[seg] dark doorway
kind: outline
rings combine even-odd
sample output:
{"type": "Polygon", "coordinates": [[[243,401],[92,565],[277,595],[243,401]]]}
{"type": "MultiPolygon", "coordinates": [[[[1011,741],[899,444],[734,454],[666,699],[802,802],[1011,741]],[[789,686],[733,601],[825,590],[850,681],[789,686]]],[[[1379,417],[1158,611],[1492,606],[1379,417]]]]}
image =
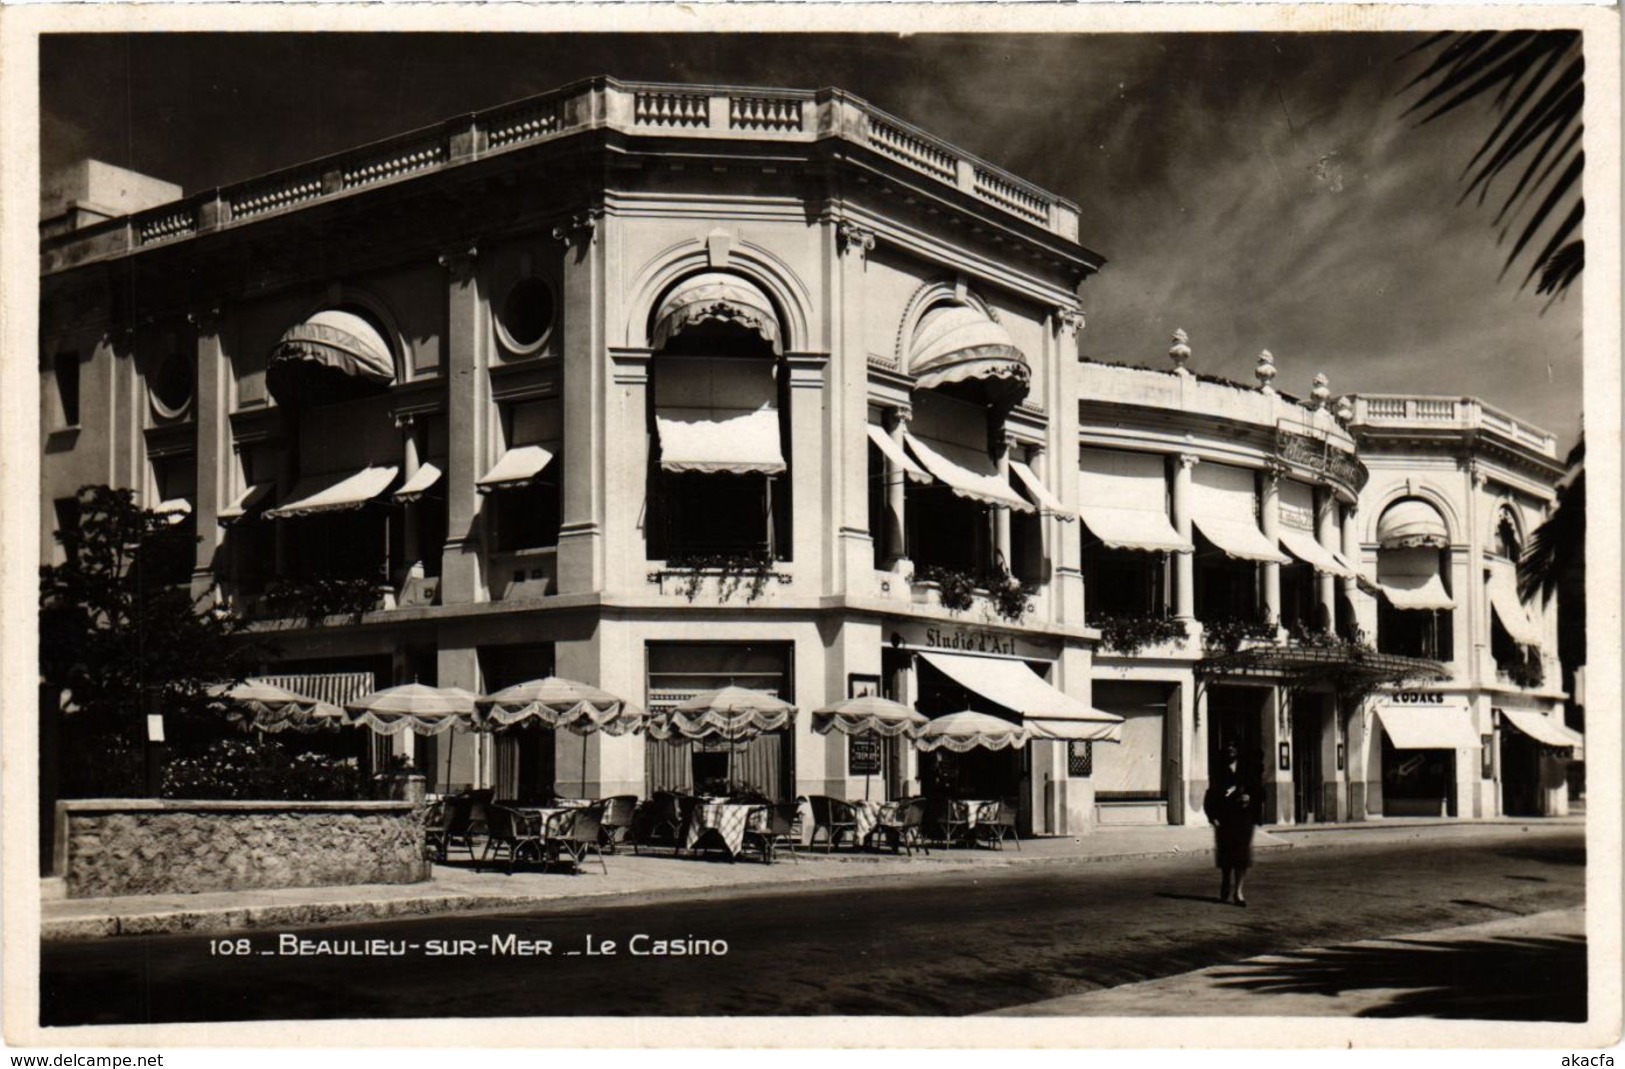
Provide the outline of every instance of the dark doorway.
{"type": "Polygon", "coordinates": [[[1514,729],[1503,719],[1500,734],[1502,813],[1508,816],[1540,816],[1539,781],[1539,748],[1533,739],[1514,729]]]}
{"type": "Polygon", "coordinates": [[[1294,822],[1301,824],[1324,822],[1328,816],[1320,811],[1324,795],[1321,747],[1325,721],[1324,696],[1317,694],[1299,694],[1292,697],[1292,769],[1294,796],[1294,822]]]}
{"type": "Polygon", "coordinates": [[[1265,757],[1262,742],[1262,721],[1264,701],[1268,693],[1267,689],[1252,687],[1212,686],[1208,693],[1208,710],[1211,722],[1208,734],[1208,754],[1210,777],[1221,767],[1223,748],[1234,744],[1238,750],[1240,775],[1253,802],[1256,822],[1263,823],[1264,807],[1263,774],[1265,757]]]}

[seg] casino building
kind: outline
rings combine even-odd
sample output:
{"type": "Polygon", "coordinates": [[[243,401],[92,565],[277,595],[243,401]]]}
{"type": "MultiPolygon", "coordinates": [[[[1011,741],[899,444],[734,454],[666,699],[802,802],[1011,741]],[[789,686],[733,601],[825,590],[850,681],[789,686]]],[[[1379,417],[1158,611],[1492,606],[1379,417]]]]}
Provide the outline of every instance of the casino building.
{"type": "Polygon", "coordinates": [[[264,674],[329,700],[410,680],[489,691],[551,673],[591,682],[656,710],[727,683],[774,692],[801,710],[783,729],[714,745],[526,730],[373,745],[375,761],[406,745],[440,788],[488,784],[501,796],[643,794],[733,776],[777,796],[932,791],[1018,799],[1024,833],[1075,835],[1112,822],[1195,823],[1212,751],[1229,741],[1244,747],[1266,821],[1359,820],[1403,811],[1456,816],[1562,808],[1554,788],[1575,745],[1555,717],[1550,608],[1519,603],[1508,570],[1562,475],[1552,437],[1470,399],[1286,396],[1264,357],[1254,386],[1196,375],[1191,344],[1177,337],[1167,370],[1079,362],[1079,288],[1105,261],[1080,241],[1078,207],[842,92],[632,84],[601,77],[249,181],[196,194],[91,161],[48,186],[41,241],[42,555],[51,560],[81,484],[123,485],[197,532],[197,559],[173,580],[275,632],[278,658],[264,674]],[[1029,724],[1036,738],[1023,749],[919,754],[902,742],[816,734],[809,710],[860,693],[884,693],[932,715],[969,708],[1029,724]]]}

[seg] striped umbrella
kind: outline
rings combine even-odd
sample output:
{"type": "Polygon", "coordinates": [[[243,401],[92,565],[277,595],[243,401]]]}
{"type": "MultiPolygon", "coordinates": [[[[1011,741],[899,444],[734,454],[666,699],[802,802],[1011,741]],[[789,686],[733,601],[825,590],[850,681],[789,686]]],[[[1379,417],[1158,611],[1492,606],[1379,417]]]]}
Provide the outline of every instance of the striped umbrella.
{"type": "Polygon", "coordinates": [[[344,711],[336,705],[308,697],[258,679],[249,679],[231,686],[216,688],[211,692],[231,704],[226,717],[245,729],[274,733],[286,731],[311,732],[337,729],[345,720],[344,711]]]}
{"type": "MultiPolygon", "coordinates": [[[[481,726],[504,727],[532,719],[554,729],[562,728],[583,737],[598,731],[617,736],[642,728],[647,716],[643,709],[593,685],[554,676],[517,684],[475,700],[476,717],[481,726]]],[[[586,746],[582,745],[581,783],[584,791],[587,757],[586,746]]]]}

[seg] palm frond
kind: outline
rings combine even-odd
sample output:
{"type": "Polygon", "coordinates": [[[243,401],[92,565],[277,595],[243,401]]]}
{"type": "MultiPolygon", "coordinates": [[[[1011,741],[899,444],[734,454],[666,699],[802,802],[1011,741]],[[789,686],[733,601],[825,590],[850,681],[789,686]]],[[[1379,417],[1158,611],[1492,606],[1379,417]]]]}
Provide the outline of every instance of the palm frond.
{"type": "Polygon", "coordinates": [[[1543,600],[1549,600],[1556,590],[1564,570],[1568,566],[1583,559],[1586,521],[1585,475],[1583,470],[1560,494],[1557,506],[1549,518],[1531,536],[1529,547],[1518,563],[1518,587],[1521,598],[1528,600],[1539,594],[1543,600]]]}
{"type": "Polygon", "coordinates": [[[1499,241],[1512,240],[1502,274],[1526,256],[1532,260],[1520,288],[1538,279],[1537,292],[1560,296],[1584,270],[1584,242],[1573,239],[1585,215],[1581,183],[1585,160],[1583,148],[1584,64],[1583,40],[1579,31],[1564,31],[1458,32],[1433,34],[1405,55],[1430,55],[1430,61],[1400,92],[1417,94],[1404,115],[1421,114],[1418,125],[1426,125],[1477,101],[1499,115],[1462,172],[1462,203],[1473,197],[1482,206],[1504,176],[1512,184],[1493,217],[1499,241]]]}

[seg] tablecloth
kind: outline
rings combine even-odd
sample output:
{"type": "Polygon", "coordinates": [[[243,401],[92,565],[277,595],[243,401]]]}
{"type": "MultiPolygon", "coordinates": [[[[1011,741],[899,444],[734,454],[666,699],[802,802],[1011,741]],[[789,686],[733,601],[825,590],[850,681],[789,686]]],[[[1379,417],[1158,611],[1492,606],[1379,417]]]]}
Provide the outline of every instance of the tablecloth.
{"type": "Polygon", "coordinates": [[[767,810],[759,805],[720,803],[700,803],[695,806],[690,818],[685,839],[685,848],[693,849],[711,832],[721,841],[732,858],[742,852],[744,835],[748,828],[764,829],[767,810]]]}
{"type": "Polygon", "coordinates": [[[856,843],[863,844],[874,831],[877,825],[884,821],[892,821],[896,819],[897,807],[896,803],[865,800],[850,802],[853,807],[856,826],[856,843]]]}

